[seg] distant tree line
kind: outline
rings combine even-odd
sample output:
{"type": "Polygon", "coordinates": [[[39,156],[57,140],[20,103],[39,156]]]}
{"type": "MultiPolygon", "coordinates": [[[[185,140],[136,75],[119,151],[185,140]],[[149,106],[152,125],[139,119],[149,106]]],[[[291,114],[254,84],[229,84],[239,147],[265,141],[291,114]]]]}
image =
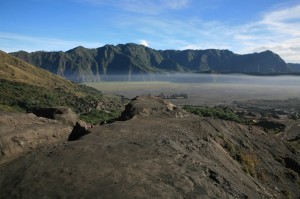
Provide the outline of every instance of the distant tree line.
{"type": "Polygon", "coordinates": [[[166,95],[163,93],[160,94],[156,97],[159,97],[165,99],[188,99],[188,95],[185,93],[175,93],[170,95],[166,95]]]}

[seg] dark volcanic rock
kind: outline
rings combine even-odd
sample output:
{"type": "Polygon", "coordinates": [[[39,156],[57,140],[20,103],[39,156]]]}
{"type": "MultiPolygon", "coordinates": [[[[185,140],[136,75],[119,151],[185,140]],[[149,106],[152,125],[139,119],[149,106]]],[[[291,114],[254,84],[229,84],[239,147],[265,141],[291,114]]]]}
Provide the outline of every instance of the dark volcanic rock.
{"type": "Polygon", "coordinates": [[[260,126],[266,129],[275,130],[277,130],[284,131],[286,127],[286,125],[278,122],[266,120],[260,120],[262,121],[258,121],[255,125],[260,126]]]}
{"type": "Polygon", "coordinates": [[[47,108],[37,108],[32,112],[39,117],[45,117],[43,118],[53,119],[61,122],[64,124],[75,125],[78,120],[78,115],[69,108],[67,107],[51,107],[47,108]]]}
{"type": "Polygon", "coordinates": [[[291,158],[287,157],[283,159],[285,160],[284,161],[285,163],[287,168],[291,169],[300,175],[300,164],[295,160],[291,158]]]}
{"type": "Polygon", "coordinates": [[[80,125],[80,123],[76,122],[76,123],[71,133],[68,138],[68,141],[74,141],[78,140],[83,136],[88,134],[89,133],[90,133],[86,128],[80,125]]]}

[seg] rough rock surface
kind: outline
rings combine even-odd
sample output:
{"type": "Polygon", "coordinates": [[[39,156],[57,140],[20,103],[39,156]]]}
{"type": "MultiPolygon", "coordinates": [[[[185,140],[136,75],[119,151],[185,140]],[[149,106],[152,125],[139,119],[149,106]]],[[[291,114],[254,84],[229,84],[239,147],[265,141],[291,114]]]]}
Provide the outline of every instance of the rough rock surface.
{"type": "Polygon", "coordinates": [[[244,125],[233,122],[214,119],[202,118],[192,115],[178,116],[179,109],[169,109],[165,102],[158,99],[145,97],[139,97],[132,101],[123,114],[127,121],[118,121],[90,129],[91,133],[84,136],[79,140],[46,147],[21,157],[10,163],[0,167],[0,198],[162,198],[300,198],[299,171],[299,153],[291,150],[284,142],[272,134],[266,133],[261,127],[244,125]],[[152,107],[160,106],[159,110],[152,107]],[[150,104],[150,109],[145,104],[150,104]]]}
{"type": "Polygon", "coordinates": [[[1,112],[0,115],[0,165],[15,158],[21,154],[25,152],[29,151],[35,148],[51,144],[55,142],[62,141],[67,141],[68,137],[71,132],[73,128],[71,124],[64,124],[56,120],[39,117],[31,113],[27,114],[23,113],[13,113],[1,112]]]}
{"type": "Polygon", "coordinates": [[[36,115],[40,117],[42,117],[52,119],[59,121],[63,124],[71,125],[71,126],[75,125],[78,120],[79,120],[78,115],[69,108],[67,107],[53,107],[49,108],[40,108],[35,110],[34,113],[36,115]]]}
{"type": "Polygon", "coordinates": [[[182,116],[184,111],[184,114],[188,114],[185,111],[181,110],[179,111],[175,105],[170,102],[167,101],[158,97],[150,96],[146,97],[142,97],[136,96],[138,97],[133,98],[131,102],[126,106],[124,111],[122,113],[120,119],[122,120],[126,120],[139,117],[153,117],[156,115],[173,116],[178,117],[182,116]]]}

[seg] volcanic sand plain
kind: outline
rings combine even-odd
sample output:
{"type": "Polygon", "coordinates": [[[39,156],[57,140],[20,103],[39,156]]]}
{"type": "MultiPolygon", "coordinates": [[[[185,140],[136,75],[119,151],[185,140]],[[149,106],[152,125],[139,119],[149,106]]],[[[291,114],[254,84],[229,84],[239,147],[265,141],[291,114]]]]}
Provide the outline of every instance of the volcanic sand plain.
{"type": "Polygon", "coordinates": [[[230,104],[234,101],[238,101],[259,100],[263,99],[272,100],[283,100],[300,97],[300,86],[294,85],[269,85],[237,84],[229,83],[231,84],[213,83],[178,83],[154,81],[152,82],[107,82],[87,83],[86,85],[90,86],[102,91],[103,93],[112,94],[118,94],[130,99],[136,96],[145,95],[158,95],[161,93],[168,95],[175,93],[185,93],[188,95],[188,99],[170,99],[170,101],[178,105],[205,105],[212,106],[222,104],[230,104]]]}

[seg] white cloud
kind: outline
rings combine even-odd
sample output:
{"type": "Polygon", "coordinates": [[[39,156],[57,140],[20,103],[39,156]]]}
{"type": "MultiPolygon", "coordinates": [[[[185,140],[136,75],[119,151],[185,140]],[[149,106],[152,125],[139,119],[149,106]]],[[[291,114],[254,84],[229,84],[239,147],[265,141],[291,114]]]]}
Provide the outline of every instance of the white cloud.
{"type": "MultiPolygon", "coordinates": [[[[241,54],[267,50],[271,50],[279,54],[286,62],[296,62],[300,63],[300,4],[292,7],[278,7],[274,10],[263,13],[258,20],[238,25],[229,22],[215,21],[204,21],[199,18],[180,19],[176,18],[169,18],[164,14],[158,14],[166,10],[181,9],[191,5],[192,0],[105,0],[73,0],[82,2],[100,5],[109,5],[117,7],[124,10],[136,13],[144,13],[138,17],[134,14],[121,14],[121,19],[117,17],[112,22],[117,30],[125,32],[131,30],[129,34],[131,38],[125,38],[131,40],[138,38],[147,38],[148,41],[137,41],[141,44],[148,46],[150,40],[151,42],[151,47],[157,49],[206,49],[211,48],[224,49],[228,49],[241,54]]],[[[23,49],[27,51],[46,50],[67,50],[79,45],[87,47],[98,47],[104,45],[101,43],[97,43],[82,41],[68,41],[59,39],[35,37],[0,32],[0,48],[9,52],[23,49]]]]}
{"type": "Polygon", "coordinates": [[[267,50],[271,50],[279,54],[282,58],[288,62],[296,62],[300,63],[300,5],[295,5],[297,6],[287,8],[279,9],[270,12],[266,12],[262,17],[262,19],[254,23],[245,25],[243,27],[239,27],[245,30],[239,32],[235,35],[235,39],[240,42],[243,47],[240,52],[249,52],[267,50]]]}
{"type": "Polygon", "coordinates": [[[135,13],[152,15],[160,13],[164,11],[165,10],[180,9],[184,8],[188,6],[191,0],[150,0],[152,1],[146,0],[75,0],[78,2],[91,4],[100,6],[104,5],[108,5],[116,7],[123,10],[135,13]]]}
{"type": "Polygon", "coordinates": [[[190,0],[166,0],[162,2],[165,2],[166,7],[174,9],[179,9],[184,8],[188,6],[190,2],[190,0]]]}
{"type": "Polygon", "coordinates": [[[192,19],[184,21],[173,19],[160,18],[152,17],[141,17],[137,19],[133,17],[134,18],[127,18],[125,23],[121,22],[118,24],[120,28],[129,28],[133,29],[143,35],[145,35],[149,38],[151,38],[151,47],[158,49],[186,49],[190,48],[192,49],[223,48],[227,48],[230,46],[226,39],[223,38],[227,37],[231,37],[232,30],[226,28],[226,26],[220,23],[215,21],[207,22],[197,19],[192,19]]]}
{"type": "Polygon", "coordinates": [[[258,52],[272,49],[271,50],[279,54],[285,61],[293,63],[300,63],[300,38],[290,38],[292,39],[287,39],[284,41],[283,42],[263,43],[260,45],[253,45],[247,49],[246,47],[244,50],[244,52],[258,52]]]}
{"type": "Polygon", "coordinates": [[[141,45],[145,45],[143,46],[149,47],[149,42],[145,40],[140,40],[139,43],[141,45]]]}
{"type": "Polygon", "coordinates": [[[157,6],[157,5],[155,2],[146,0],[141,0],[137,1],[133,0],[119,0],[117,6],[118,4],[118,7],[124,10],[131,12],[143,14],[151,14],[151,15],[159,13],[163,9],[161,6],[157,6]]]}
{"type": "Polygon", "coordinates": [[[189,44],[185,46],[184,46],[180,49],[183,50],[190,49],[195,50],[212,49],[228,49],[229,47],[230,46],[226,43],[222,43],[214,44],[208,43],[202,42],[204,43],[189,44]]]}
{"type": "Polygon", "coordinates": [[[113,0],[75,0],[73,1],[81,3],[85,4],[96,5],[110,5],[114,4],[115,1],[113,0]]]}
{"type": "Polygon", "coordinates": [[[256,52],[267,50],[271,50],[278,54],[287,62],[296,62],[300,63],[300,5],[288,8],[283,8],[266,12],[256,21],[250,22],[245,24],[239,25],[217,21],[204,21],[198,18],[183,20],[163,18],[154,16],[142,16],[138,18],[131,17],[127,18],[125,23],[119,22],[119,27],[124,28],[131,28],[143,35],[151,39],[151,47],[159,49],[206,49],[211,48],[224,49],[228,49],[241,54],[256,52]]]}
{"type": "MultiPolygon", "coordinates": [[[[274,10],[263,13],[258,20],[239,25],[231,24],[230,22],[214,21],[204,21],[198,18],[183,19],[162,17],[160,13],[166,10],[181,9],[185,8],[191,5],[192,0],[113,0],[109,0],[105,2],[119,8],[130,12],[142,14],[138,17],[128,15],[117,23],[118,27],[126,29],[130,28],[142,35],[151,38],[151,47],[161,49],[171,48],[180,49],[201,49],[214,48],[223,49],[227,48],[237,53],[248,53],[266,50],[271,50],[279,54],[282,58],[288,62],[300,62],[300,51],[298,46],[300,35],[300,4],[294,6],[286,7],[278,7],[274,10]]],[[[86,1],[103,4],[104,0],[83,0],[86,1]]]]}
{"type": "Polygon", "coordinates": [[[273,11],[265,14],[262,22],[266,24],[276,24],[279,22],[286,22],[291,20],[298,19],[300,18],[300,5],[296,5],[296,6],[284,9],[278,10],[273,11]]]}
{"type": "Polygon", "coordinates": [[[97,42],[75,41],[65,40],[54,38],[35,37],[17,34],[4,32],[0,32],[0,49],[5,51],[8,52],[13,52],[21,50],[24,50],[30,52],[41,50],[50,51],[58,51],[60,50],[65,51],[73,48],[77,46],[83,46],[89,48],[95,48],[104,45],[101,43],[97,42]]]}
{"type": "Polygon", "coordinates": [[[300,36],[300,5],[297,5],[297,6],[280,10],[277,10],[272,12],[266,13],[261,21],[259,21],[259,24],[265,25],[270,30],[276,32],[280,34],[288,34],[294,36],[300,36]]]}
{"type": "Polygon", "coordinates": [[[143,14],[148,14],[153,15],[158,14],[166,10],[168,10],[181,9],[187,7],[190,1],[191,0],[150,0],[152,1],[146,0],[119,0],[118,6],[122,9],[128,11],[143,14]]]}

